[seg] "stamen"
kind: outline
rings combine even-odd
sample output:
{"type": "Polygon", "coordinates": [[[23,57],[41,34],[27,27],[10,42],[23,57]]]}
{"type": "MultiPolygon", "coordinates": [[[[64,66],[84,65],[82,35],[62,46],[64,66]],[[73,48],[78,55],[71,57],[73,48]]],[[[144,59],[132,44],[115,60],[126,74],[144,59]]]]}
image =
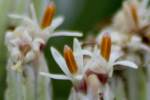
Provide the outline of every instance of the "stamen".
{"type": "Polygon", "coordinates": [[[20,50],[23,56],[24,56],[28,53],[27,52],[31,50],[31,46],[28,44],[23,44],[25,45],[20,45],[20,50]]]}
{"type": "Polygon", "coordinates": [[[76,64],[74,56],[72,51],[70,47],[66,45],[65,44],[64,51],[64,57],[66,61],[67,65],[69,69],[72,74],[76,74],[76,73],[78,69],[77,68],[77,64],[76,64]]]}
{"type": "Polygon", "coordinates": [[[137,24],[138,26],[138,19],[137,8],[135,4],[133,3],[132,2],[130,6],[130,10],[131,16],[132,16],[136,26],[137,24]]]}
{"type": "Polygon", "coordinates": [[[55,10],[55,6],[53,2],[51,3],[46,7],[44,15],[41,23],[41,27],[44,28],[45,28],[51,24],[53,16],[54,16],[55,10]]]}
{"type": "Polygon", "coordinates": [[[110,56],[111,48],[111,38],[109,34],[107,33],[105,33],[102,38],[101,49],[100,47],[101,51],[101,55],[108,61],[110,56]]]}

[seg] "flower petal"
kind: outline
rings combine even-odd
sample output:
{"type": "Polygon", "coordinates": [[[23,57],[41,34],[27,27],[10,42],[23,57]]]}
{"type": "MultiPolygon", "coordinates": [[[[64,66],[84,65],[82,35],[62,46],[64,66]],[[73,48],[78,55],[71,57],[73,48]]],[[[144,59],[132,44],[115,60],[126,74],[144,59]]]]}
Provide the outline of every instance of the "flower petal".
{"type": "Polygon", "coordinates": [[[123,54],[121,53],[116,52],[112,52],[110,58],[109,62],[110,61],[112,63],[113,63],[120,58],[123,54]]]}
{"type": "Polygon", "coordinates": [[[61,55],[55,48],[51,47],[51,52],[53,57],[61,69],[66,75],[71,76],[71,74],[64,59],[61,55]]]}
{"type": "Polygon", "coordinates": [[[64,19],[64,17],[60,16],[52,20],[52,22],[50,26],[45,29],[47,29],[51,32],[52,32],[63,23],[64,19]]]}
{"type": "Polygon", "coordinates": [[[53,35],[52,33],[50,37],[63,36],[77,36],[81,37],[82,35],[82,33],[78,32],[65,31],[57,31],[59,32],[54,32],[53,35]]]}
{"type": "Polygon", "coordinates": [[[85,55],[90,56],[91,58],[92,54],[89,50],[84,50],[86,49],[82,50],[82,54],[85,55]]]}
{"type": "Polygon", "coordinates": [[[73,45],[73,49],[76,62],[78,67],[81,72],[83,68],[83,58],[82,49],[80,44],[78,40],[76,39],[74,39],[73,45]]]}
{"type": "Polygon", "coordinates": [[[11,14],[7,15],[11,18],[16,19],[24,20],[25,22],[32,23],[33,24],[32,20],[26,16],[15,14],[11,14]]]}
{"type": "Polygon", "coordinates": [[[105,65],[107,65],[107,62],[101,55],[98,48],[96,47],[95,46],[92,58],[99,62],[102,66],[105,65]]]}
{"type": "Polygon", "coordinates": [[[47,73],[43,72],[40,72],[40,75],[48,77],[53,79],[64,80],[70,80],[72,79],[64,75],[54,74],[47,73]]]}
{"type": "Polygon", "coordinates": [[[32,16],[31,14],[32,18],[32,19],[36,24],[37,25],[38,25],[38,21],[36,16],[35,9],[33,4],[30,5],[31,12],[32,16]]]}
{"type": "Polygon", "coordinates": [[[114,65],[120,65],[129,67],[137,69],[139,67],[134,63],[130,61],[124,60],[122,61],[118,61],[113,64],[114,65]]]}

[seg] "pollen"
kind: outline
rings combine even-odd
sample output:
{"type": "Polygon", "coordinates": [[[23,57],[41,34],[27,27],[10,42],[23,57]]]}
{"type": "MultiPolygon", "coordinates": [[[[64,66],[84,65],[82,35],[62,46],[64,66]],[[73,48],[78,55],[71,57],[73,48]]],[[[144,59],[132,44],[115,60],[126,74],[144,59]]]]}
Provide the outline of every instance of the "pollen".
{"type": "Polygon", "coordinates": [[[101,51],[101,55],[108,61],[110,56],[111,48],[111,38],[109,34],[107,33],[105,33],[102,38],[101,47],[100,46],[101,51]]]}
{"type": "Polygon", "coordinates": [[[68,68],[72,74],[76,74],[77,72],[77,65],[74,57],[73,52],[71,48],[69,46],[65,45],[64,50],[64,57],[66,61],[68,68]]]}
{"type": "Polygon", "coordinates": [[[55,12],[55,6],[53,2],[51,3],[46,7],[43,18],[41,23],[41,27],[44,28],[45,28],[51,24],[53,16],[54,16],[55,12]]]}

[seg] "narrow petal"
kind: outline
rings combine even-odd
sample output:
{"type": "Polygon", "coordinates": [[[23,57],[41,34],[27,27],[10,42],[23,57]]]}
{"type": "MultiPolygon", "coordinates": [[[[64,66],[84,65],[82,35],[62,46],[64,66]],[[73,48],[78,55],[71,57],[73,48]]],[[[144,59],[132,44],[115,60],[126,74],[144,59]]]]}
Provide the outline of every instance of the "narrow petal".
{"type": "Polygon", "coordinates": [[[48,77],[53,79],[64,80],[70,80],[72,79],[64,75],[54,74],[47,73],[43,72],[40,72],[40,75],[48,77]]]}
{"type": "Polygon", "coordinates": [[[112,52],[110,58],[109,62],[113,63],[117,60],[122,56],[122,53],[114,52],[112,52]]]}
{"type": "Polygon", "coordinates": [[[107,63],[107,62],[104,58],[104,57],[100,55],[98,50],[96,46],[94,49],[94,50],[93,54],[92,59],[94,59],[102,64],[102,65],[106,65],[107,63]]]}
{"type": "Polygon", "coordinates": [[[63,31],[59,31],[58,32],[54,32],[52,35],[51,33],[51,37],[64,36],[77,36],[81,37],[82,35],[83,34],[79,32],[75,32],[63,31]]]}
{"type": "Polygon", "coordinates": [[[32,20],[26,16],[15,14],[11,14],[7,15],[11,18],[16,19],[24,20],[25,22],[32,23],[33,24],[32,20]]]}
{"type": "Polygon", "coordinates": [[[133,68],[137,69],[139,67],[134,63],[130,61],[124,60],[122,61],[118,61],[113,64],[114,65],[120,65],[133,68]]]}
{"type": "Polygon", "coordinates": [[[78,40],[76,39],[74,39],[73,45],[73,49],[75,57],[76,62],[80,71],[83,69],[83,58],[82,49],[80,44],[78,40]]]}
{"type": "Polygon", "coordinates": [[[55,48],[51,47],[51,52],[53,57],[61,69],[66,75],[71,76],[71,74],[64,59],[61,55],[55,48]]]}
{"type": "Polygon", "coordinates": [[[38,21],[36,15],[35,9],[33,4],[31,4],[30,7],[32,16],[32,20],[37,24],[35,25],[38,25],[38,21]]]}
{"type": "Polygon", "coordinates": [[[64,17],[60,16],[55,18],[52,20],[52,21],[51,25],[46,28],[48,30],[51,32],[52,32],[63,23],[64,19],[64,17]]]}

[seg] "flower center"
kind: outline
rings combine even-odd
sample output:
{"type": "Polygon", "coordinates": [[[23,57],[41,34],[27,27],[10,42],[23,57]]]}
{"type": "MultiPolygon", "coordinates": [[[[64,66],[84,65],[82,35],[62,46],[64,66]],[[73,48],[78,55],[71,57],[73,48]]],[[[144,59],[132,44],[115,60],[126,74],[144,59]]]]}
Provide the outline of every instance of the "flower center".
{"type": "Polygon", "coordinates": [[[27,52],[31,50],[31,46],[28,44],[22,44],[24,45],[20,45],[19,48],[23,56],[24,56],[28,53],[27,52]]]}
{"type": "Polygon", "coordinates": [[[69,46],[65,45],[64,50],[64,57],[67,64],[68,68],[72,74],[76,74],[77,72],[77,68],[78,70],[77,66],[74,56],[72,50],[69,46]]]}
{"type": "Polygon", "coordinates": [[[111,38],[109,34],[108,33],[104,33],[103,38],[102,36],[102,41],[100,49],[101,49],[101,55],[108,61],[110,56],[111,48],[111,38]]]}
{"type": "Polygon", "coordinates": [[[106,73],[98,73],[88,69],[86,72],[86,75],[89,76],[93,74],[96,75],[99,80],[103,85],[107,83],[108,81],[108,74],[106,73]]]}
{"type": "Polygon", "coordinates": [[[44,28],[45,28],[51,24],[53,16],[54,16],[55,11],[55,7],[54,3],[51,3],[46,7],[45,12],[41,23],[41,27],[44,28]]]}

